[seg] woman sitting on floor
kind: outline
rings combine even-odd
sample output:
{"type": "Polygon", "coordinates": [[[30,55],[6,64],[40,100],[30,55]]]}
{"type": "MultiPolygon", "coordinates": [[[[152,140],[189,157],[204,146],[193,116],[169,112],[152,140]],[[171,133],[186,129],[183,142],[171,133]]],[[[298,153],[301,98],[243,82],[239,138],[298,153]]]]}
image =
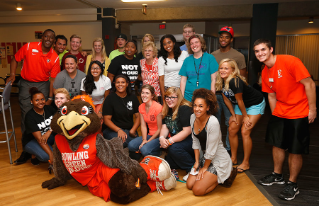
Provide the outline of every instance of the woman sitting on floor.
{"type": "Polygon", "coordinates": [[[223,145],[221,137],[222,137],[220,127],[218,120],[214,115],[217,111],[218,105],[216,97],[212,91],[207,89],[202,88],[194,91],[192,99],[194,114],[192,114],[190,120],[192,129],[193,145],[192,145],[195,155],[195,163],[187,179],[187,188],[193,191],[194,195],[204,195],[215,189],[218,184],[223,183],[228,177],[229,179],[232,169],[232,162],[226,150],[223,145]]]}
{"type": "Polygon", "coordinates": [[[158,137],[160,133],[160,130],[162,126],[162,105],[157,102],[157,98],[154,87],[148,84],[142,86],[141,94],[141,98],[143,102],[139,107],[140,118],[141,122],[141,128],[142,136],[136,138],[131,141],[128,146],[130,153],[130,157],[133,159],[139,160],[142,154],[143,156],[152,155],[159,156],[161,151],[160,150],[160,146],[158,137]]]}

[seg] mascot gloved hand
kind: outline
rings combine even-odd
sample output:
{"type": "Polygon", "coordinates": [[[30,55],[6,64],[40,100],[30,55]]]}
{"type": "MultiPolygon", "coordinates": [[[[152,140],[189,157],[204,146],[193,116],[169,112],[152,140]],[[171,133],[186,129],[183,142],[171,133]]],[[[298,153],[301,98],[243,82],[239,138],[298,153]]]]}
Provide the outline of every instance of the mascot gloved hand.
{"type": "Polygon", "coordinates": [[[53,150],[54,155],[53,170],[55,177],[42,183],[42,187],[52,189],[63,185],[72,177],[84,186],[87,186],[92,194],[101,197],[106,201],[112,200],[114,202],[122,204],[126,204],[141,198],[151,192],[156,190],[168,190],[176,186],[176,180],[170,171],[170,167],[166,161],[158,157],[152,156],[146,156],[140,164],[136,161],[131,159],[123,148],[122,142],[120,138],[114,138],[111,140],[105,140],[102,135],[98,133],[101,126],[99,118],[94,111],[94,106],[90,97],[86,95],[76,96],[72,101],[64,103],[59,110],[54,116],[51,122],[51,127],[53,131],[57,133],[53,150]]]}

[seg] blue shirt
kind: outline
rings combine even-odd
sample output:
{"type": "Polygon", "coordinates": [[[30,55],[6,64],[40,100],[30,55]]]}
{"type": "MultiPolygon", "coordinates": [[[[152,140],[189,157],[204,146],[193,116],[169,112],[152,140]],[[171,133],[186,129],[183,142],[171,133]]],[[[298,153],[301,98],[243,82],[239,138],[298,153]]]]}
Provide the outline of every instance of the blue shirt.
{"type": "Polygon", "coordinates": [[[185,43],[184,45],[180,46],[181,51],[188,51],[188,49],[185,43]]]}
{"type": "Polygon", "coordinates": [[[211,89],[211,74],[213,74],[218,71],[219,66],[214,56],[205,52],[202,57],[202,61],[201,63],[201,58],[195,59],[193,55],[191,55],[185,59],[182,67],[179,73],[179,75],[188,77],[187,78],[186,85],[185,87],[184,98],[189,101],[191,101],[193,94],[194,90],[197,89],[202,88],[211,89]],[[196,66],[196,70],[195,71],[194,61],[196,66]],[[198,77],[198,87],[197,84],[197,75],[198,77]]]}

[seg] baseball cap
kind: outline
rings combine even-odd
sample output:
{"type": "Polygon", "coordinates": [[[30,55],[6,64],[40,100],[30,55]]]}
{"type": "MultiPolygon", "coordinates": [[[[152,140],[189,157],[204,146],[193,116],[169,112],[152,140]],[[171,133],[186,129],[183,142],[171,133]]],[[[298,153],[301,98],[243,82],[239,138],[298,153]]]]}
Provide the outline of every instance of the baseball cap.
{"type": "Polygon", "coordinates": [[[221,34],[222,32],[226,32],[229,33],[233,38],[234,36],[234,32],[232,27],[226,26],[224,27],[222,27],[220,31],[217,33],[221,34]]]}
{"type": "Polygon", "coordinates": [[[124,34],[122,33],[118,35],[117,38],[122,38],[126,40],[127,42],[127,36],[124,34]]]}

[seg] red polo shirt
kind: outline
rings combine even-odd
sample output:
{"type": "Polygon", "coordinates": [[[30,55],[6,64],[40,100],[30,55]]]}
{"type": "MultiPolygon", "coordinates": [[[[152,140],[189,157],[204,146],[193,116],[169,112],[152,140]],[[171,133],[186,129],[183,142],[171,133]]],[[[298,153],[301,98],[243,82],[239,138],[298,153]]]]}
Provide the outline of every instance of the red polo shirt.
{"type": "Polygon", "coordinates": [[[58,73],[60,72],[59,59],[58,55],[54,51],[51,47],[50,51],[46,54],[43,54],[42,49],[42,42],[31,42],[26,44],[20,49],[18,51],[15,55],[15,59],[19,62],[24,60],[21,72],[21,77],[26,80],[32,82],[37,82],[48,81],[50,77],[55,78],[58,73]]]}

